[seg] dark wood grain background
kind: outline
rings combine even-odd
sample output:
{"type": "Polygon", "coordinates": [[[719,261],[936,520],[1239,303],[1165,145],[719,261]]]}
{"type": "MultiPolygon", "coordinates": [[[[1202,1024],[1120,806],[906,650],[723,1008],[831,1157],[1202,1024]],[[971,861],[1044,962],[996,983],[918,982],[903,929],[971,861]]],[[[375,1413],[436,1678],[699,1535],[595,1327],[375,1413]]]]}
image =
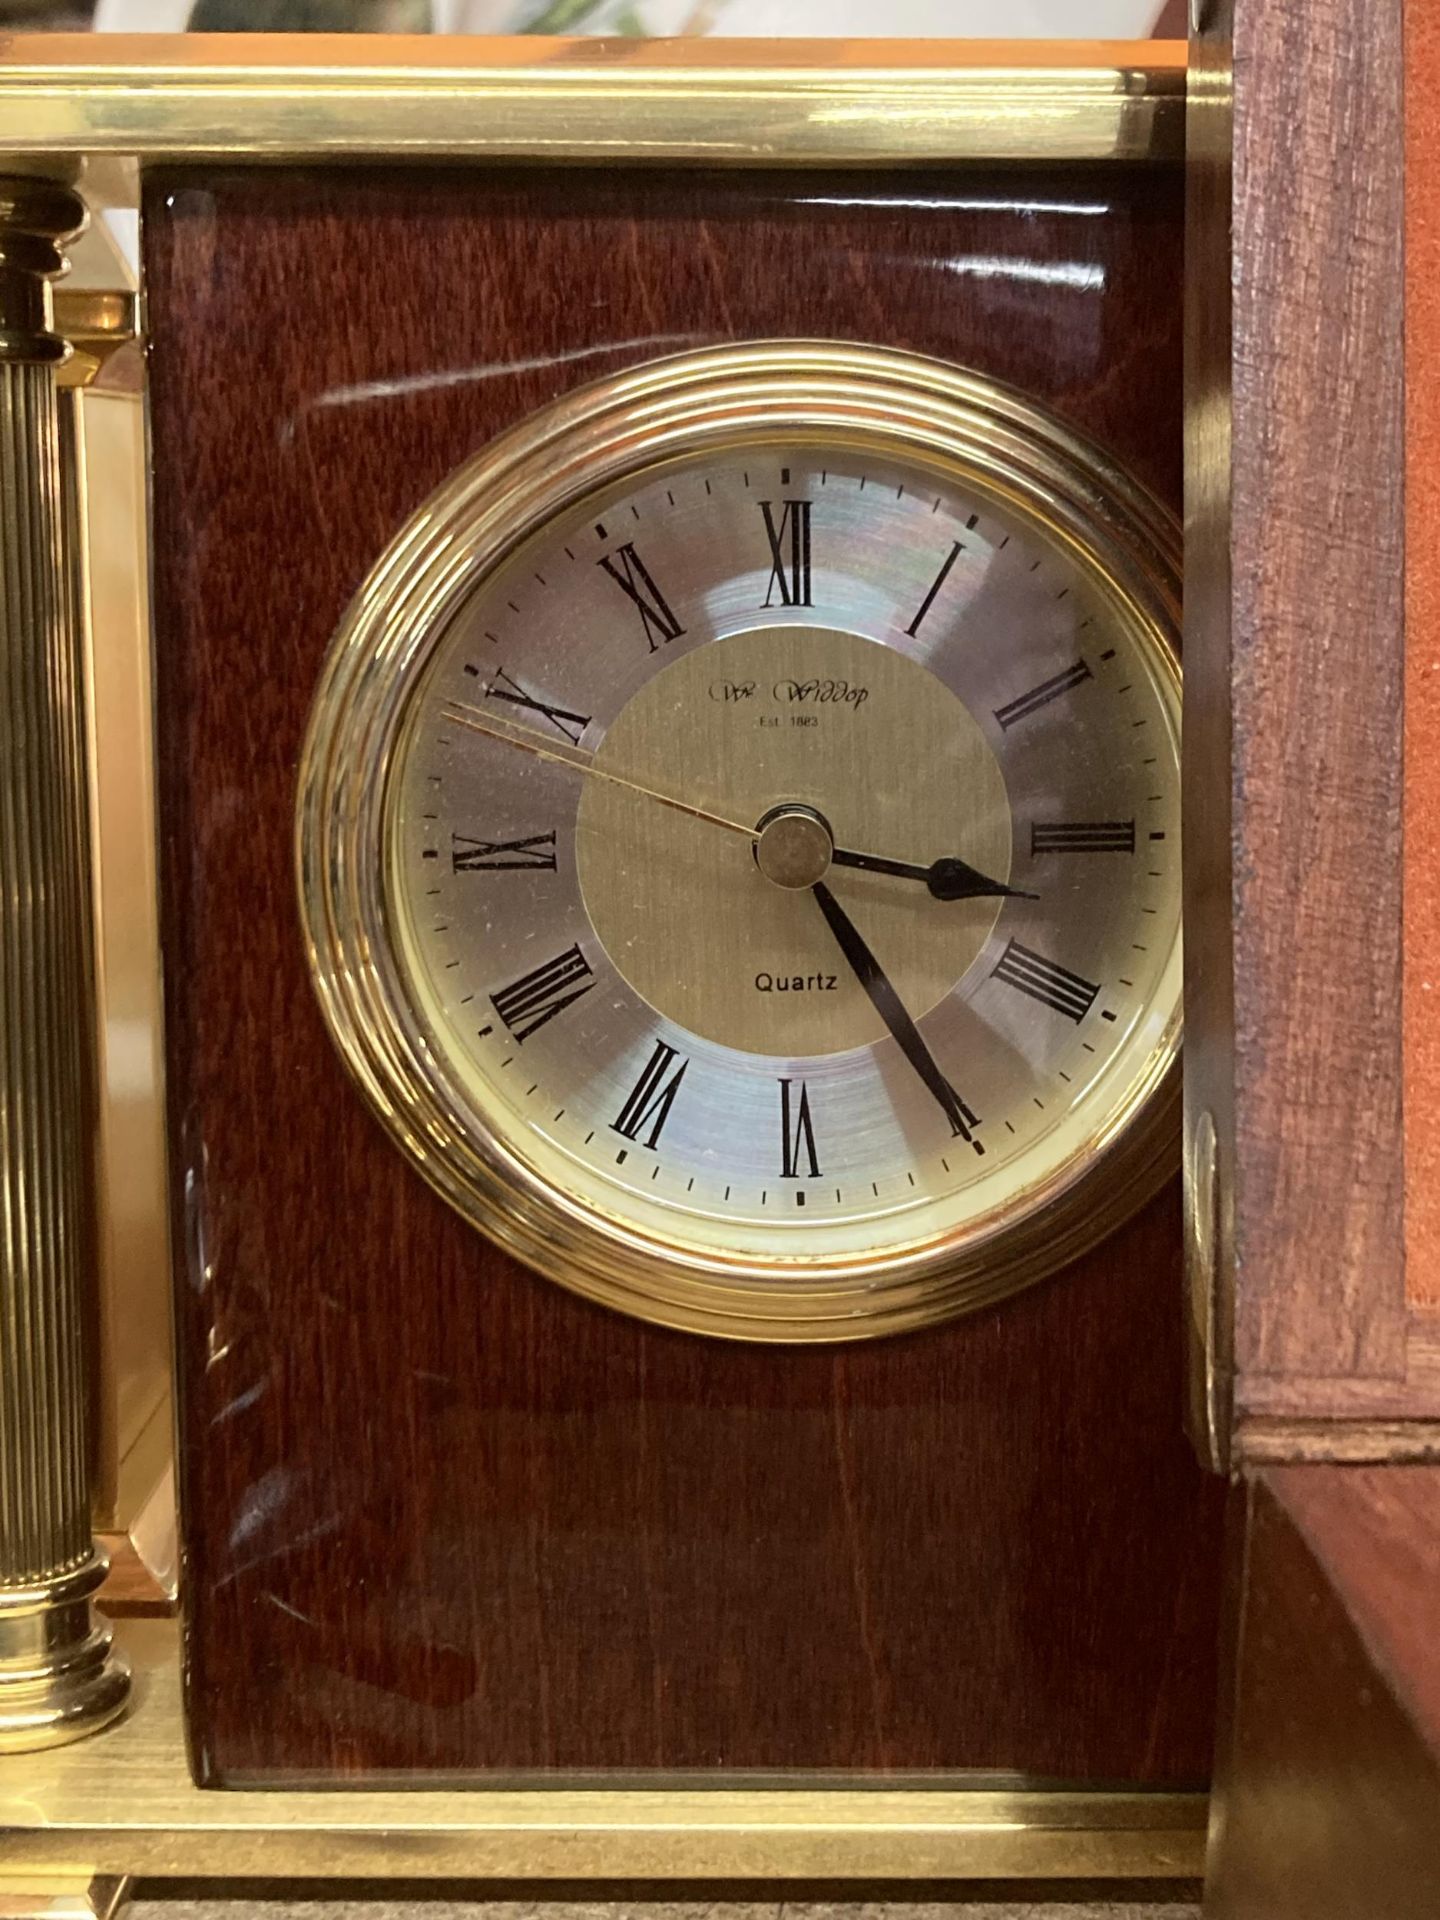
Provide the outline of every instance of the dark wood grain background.
{"type": "Polygon", "coordinates": [[[496,431],[575,384],[652,355],[731,338],[808,335],[877,340],[970,363],[1049,400],[1177,502],[1180,448],[1180,189],[1171,171],[930,175],[269,172],[152,177],[144,206],[153,420],[164,922],[182,1399],[189,1700],[195,1765],[206,1783],[337,1781],[423,1772],[986,1769],[1095,1781],[1200,1782],[1210,1757],[1220,1501],[1181,1440],[1179,1209],[1168,1192],[1107,1246],[1028,1295],[937,1332],[831,1352],[744,1348],[647,1328],[575,1299],[511,1264],[447,1211],[386,1143],[331,1051],[306,976],[291,877],[293,781],[308,702],[332,628],[383,544],[441,478],[496,431]]]}

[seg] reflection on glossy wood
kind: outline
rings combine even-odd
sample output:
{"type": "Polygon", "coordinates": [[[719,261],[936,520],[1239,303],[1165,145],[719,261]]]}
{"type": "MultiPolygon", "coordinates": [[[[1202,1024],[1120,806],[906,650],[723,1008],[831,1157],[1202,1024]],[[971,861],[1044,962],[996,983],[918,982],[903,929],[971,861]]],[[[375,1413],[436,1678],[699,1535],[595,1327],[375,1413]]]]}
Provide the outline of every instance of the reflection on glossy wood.
{"type": "Polygon", "coordinates": [[[1216,1802],[1212,1819],[1206,1914],[1222,1920],[1409,1920],[1434,1912],[1440,1877],[1440,1667],[1433,1630],[1440,1590],[1440,1468],[1314,1466],[1268,1469],[1248,1488],[1234,1667],[1220,1740],[1216,1802]]]}
{"type": "Polygon", "coordinates": [[[151,182],[146,214],[152,346],[164,889],[190,1602],[190,1700],[199,1768],[206,1780],[343,1779],[394,1771],[990,1768],[1073,1778],[1199,1780],[1208,1766],[1218,1502],[1180,1439],[1178,1227],[1172,1194],[1058,1282],[940,1333],[831,1353],[744,1349],[651,1330],[589,1306],[517,1269],[451,1216],[380,1137],[327,1045],[303,967],[291,869],[292,779],[310,691],[334,623],[383,543],[445,473],[498,429],[582,379],[683,345],[772,334],[868,338],[970,362],[1054,402],[1174,500],[1178,458],[1178,182],[1162,170],[1057,178],[1034,173],[750,178],[643,174],[194,176],[151,182]]]}

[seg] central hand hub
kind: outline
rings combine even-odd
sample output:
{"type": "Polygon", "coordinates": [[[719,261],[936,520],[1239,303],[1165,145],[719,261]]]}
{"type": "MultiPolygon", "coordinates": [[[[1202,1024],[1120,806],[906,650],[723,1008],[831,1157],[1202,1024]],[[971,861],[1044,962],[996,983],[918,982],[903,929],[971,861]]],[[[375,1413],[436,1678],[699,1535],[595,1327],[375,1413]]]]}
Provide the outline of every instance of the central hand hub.
{"type": "Polygon", "coordinates": [[[817,811],[799,804],[786,804],[770,809],[758,822],[754,853],[757,866],[766,879],[780,887],[795,890],[810,888],[823,878],[830,866],[835,841],[827,823],[817,811]]]}

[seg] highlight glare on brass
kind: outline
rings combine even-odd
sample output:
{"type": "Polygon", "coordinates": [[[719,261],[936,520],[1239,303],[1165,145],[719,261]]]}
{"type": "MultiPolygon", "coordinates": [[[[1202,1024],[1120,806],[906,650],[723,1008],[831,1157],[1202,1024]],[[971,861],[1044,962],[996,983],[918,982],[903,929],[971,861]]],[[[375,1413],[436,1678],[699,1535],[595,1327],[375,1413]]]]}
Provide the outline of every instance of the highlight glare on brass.
{"type": "Polygon", "coordinates": [[[0,124],[8,150],[28,154],[124,154],[149,159],[435,159],[698,162],[708,165],[823,165],[1022,160],[1126,162],[1181,158],[1184,138],[1185,47],[1177,42],[641,39],[604,42],[524,36],[413,37],[386,35],[33,35],[0,38],[0,124]]]}

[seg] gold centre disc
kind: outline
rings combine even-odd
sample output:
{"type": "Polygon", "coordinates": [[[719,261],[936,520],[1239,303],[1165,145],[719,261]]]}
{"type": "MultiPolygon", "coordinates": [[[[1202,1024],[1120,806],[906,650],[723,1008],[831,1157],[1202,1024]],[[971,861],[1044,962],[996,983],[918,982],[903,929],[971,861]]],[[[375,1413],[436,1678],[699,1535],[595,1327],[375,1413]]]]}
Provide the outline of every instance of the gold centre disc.
{"type": "Polygon", "coordinates": [[[999,910],[996,899],[937,902],[921,881],[829,866],[829,845],[924,866],[957,855],[1003,883],[1011,874],[1012,822],[1003,775],[981,728],[963,703],[921,663],[874,640],[826,627],[763,628],[713,642],[660,669],[617,715],[596,753],[599,766],[764,832],[756,839],[699,821],[608,782],[587,781],[578,817],[577,861],[586,910],[615,967],[647,1004],[673,1022],[723,1046],[780,1057],[837,1053],[878,1041],[887,1031],[841,955],[809,888],[822,876],[850,912],[911,1014],[919,1019],[951,991],[982,950],[999,910]]]}

